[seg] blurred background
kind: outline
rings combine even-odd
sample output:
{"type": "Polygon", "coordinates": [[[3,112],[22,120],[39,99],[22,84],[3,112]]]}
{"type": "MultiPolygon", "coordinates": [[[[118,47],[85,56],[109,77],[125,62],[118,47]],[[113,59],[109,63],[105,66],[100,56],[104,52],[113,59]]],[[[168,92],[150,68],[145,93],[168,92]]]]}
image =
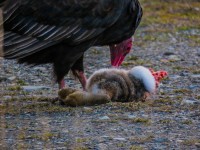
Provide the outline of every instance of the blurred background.
{"type": "MultiPolygon", "coordinates": [[[[179,34],[183,33],[183,36],[184,40],[189,40],[191,46],[200,46],[200,34],[198,30],[199,28],[200,30],[200,0],[146,0],[140,0],[141,4],[143,8],[143,18],[141,22],[140,27],[143,30],[139,29],[138,30],[136,37],[138,37],[142,38],[142,40],[147,41],[155,41],[157,40],[162,41],[166,40],[166,34],[179,34]],[[150,33],[143,36],[141,37],[141,33],[145,34],[146,33],[150,33]]],[[[143,44],[139,42],[139,43],[136,44],[143,44]]]]}

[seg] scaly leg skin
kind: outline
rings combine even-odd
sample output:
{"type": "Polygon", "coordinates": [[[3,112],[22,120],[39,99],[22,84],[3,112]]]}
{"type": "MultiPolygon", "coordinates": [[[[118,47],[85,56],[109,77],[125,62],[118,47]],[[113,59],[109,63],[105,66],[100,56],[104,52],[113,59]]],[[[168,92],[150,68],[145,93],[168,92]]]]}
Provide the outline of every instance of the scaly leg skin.
{"type": "Polygon", "coordinates": [[[59,89],[64,89],[65,87],[65,83],[64,78],[58,83],[59,85],[59,89]]]}
{"type": "Polygon", "coordinates": [[[72,72],[74,75],[75,76],[78,78],[81,84],[84,91],[86,91],[86,83],[87,79],[83,71],[76,70],[72,70],[72,72]]]}
{"type": "Polygon", "coordinates": [[[110,102],[111,100],[109,96],[104,94],[94,94],[83,91],[76,91],[66,97],[65,99],[62,99],[63,103],[67,106],[75,107],[78,106],[92,106],[98,104],[104,104],[110,102]]]}

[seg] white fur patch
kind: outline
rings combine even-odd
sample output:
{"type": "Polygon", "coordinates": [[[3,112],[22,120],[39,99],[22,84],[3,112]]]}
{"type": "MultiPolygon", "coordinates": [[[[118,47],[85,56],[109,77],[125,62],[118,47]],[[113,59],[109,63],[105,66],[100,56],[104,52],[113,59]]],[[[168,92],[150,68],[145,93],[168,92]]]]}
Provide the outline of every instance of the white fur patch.
{"type": "Polygon", "coordinates": [[[130,74],[134,76],[136,78],[142,81],[142,83],[143,83],[146,90],[151,93],[155,92],[156,87],[155,80],[154,76],[152,74],[149,69],[146,68],[142,66],[137,66],[135,67],[130,70],[130,74]]]}
{"type": "Polygon", "coordinates": [[[92,91],[90,91],[94,94],[99,94],[100,89],[99,89],[97,85],[96,84],[92,86],[92,91]]]}

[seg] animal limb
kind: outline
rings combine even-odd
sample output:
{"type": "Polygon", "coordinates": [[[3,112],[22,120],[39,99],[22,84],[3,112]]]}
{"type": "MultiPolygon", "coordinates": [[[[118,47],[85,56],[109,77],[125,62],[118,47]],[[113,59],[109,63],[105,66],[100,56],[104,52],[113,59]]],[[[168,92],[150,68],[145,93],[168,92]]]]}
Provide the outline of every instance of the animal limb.
{"type": "Polygon", "coordinates": [[[107,103],[111,101],[111,99],[108,95],[104,94],[95,94],[87,92],[74,89],[68,88],[66,89],[64,89],[60,90],[58,94],[62,102],[67,106],[73,106],[71,107],[82,106],[86,105],[89,106],[99,104],[103,104],[107,103]]]}

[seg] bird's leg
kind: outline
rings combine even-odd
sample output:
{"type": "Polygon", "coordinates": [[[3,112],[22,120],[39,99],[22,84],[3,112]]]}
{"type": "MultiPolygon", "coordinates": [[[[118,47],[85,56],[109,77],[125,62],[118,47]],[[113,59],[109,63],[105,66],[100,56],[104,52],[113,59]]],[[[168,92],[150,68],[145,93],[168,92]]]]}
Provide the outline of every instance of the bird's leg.
{"type": "Polygon", "coordinates": [[[65,83],[64,78],[58,83],[59,85],[59,89],[64,89],[65,87],[65,83]]]}
{"type": "MultiPolygon", "coordinates": [[[[65,83],[64,78],[62,80],[58,82],[59,90],[61,90],[65,88],[66,87],[65,83]]],[[[50,102],[54,103],[58,101],[61,103],[59,104],[63,104],[60,98],[58,97],[55,98],[51,100],[53,101],[50,102]]]]}
{"type": "Polygon", "coordinates": [[[71,68],[71,70],[74,76],[78,78],[83,88],[83,90],[86,90],[86,81],[87,81],[86,77],[84,73],[84,69],[83,62],[84,55],[81,55],[83,56],[79,56],[81,57],[77,60],[76,61],[71,68]]]}
{"type": "Polygon", "coordinates": [[[72,71],[74,75],[74,76],[78,78],[82,86],[84,91],[86,90],[86,85],[87,79],[83,71],[76,70],[72,70],[72,71]]]}

